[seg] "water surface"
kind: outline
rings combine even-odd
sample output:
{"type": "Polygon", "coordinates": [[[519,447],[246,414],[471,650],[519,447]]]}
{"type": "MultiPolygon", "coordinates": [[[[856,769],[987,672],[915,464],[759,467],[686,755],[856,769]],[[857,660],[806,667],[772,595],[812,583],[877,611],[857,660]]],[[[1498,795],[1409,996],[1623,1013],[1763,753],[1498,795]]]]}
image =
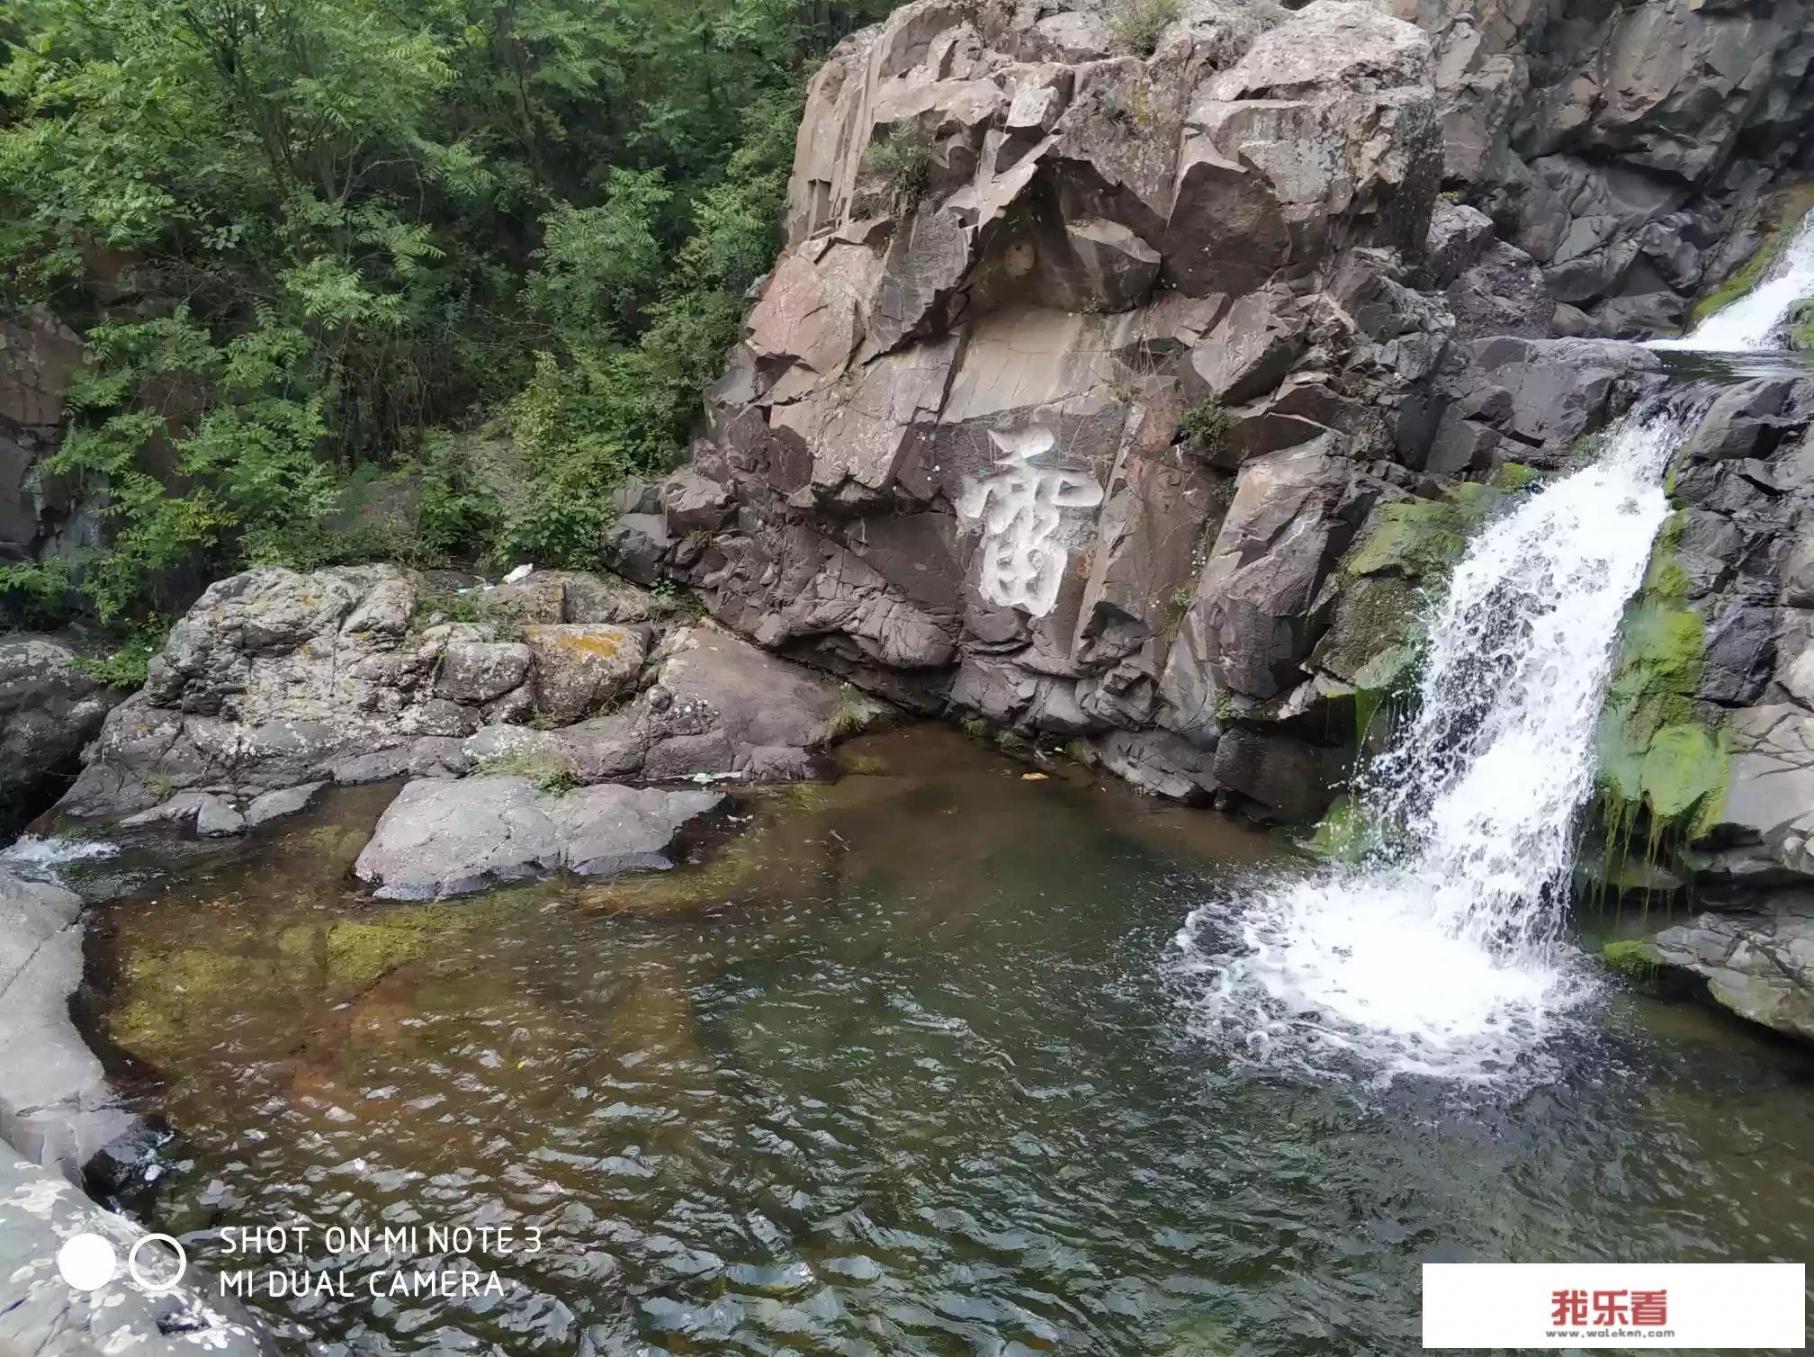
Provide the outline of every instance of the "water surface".
{"type": "Polygon", "coordinates": [[[1814,1061],[1715,1016],[1610,990],[1550,1037],[1555,1081],[1524,1092],[1411,1078],[1299,1080],[1192,1036],[1203,982],[1183,972],[1171,940],[1193,906],[1242,892],[1250,874],[1298,870],[1280,843],[1228,820],[1058,775],[1041,780],[946,729],[919,728],[851,745],[842,782],[749,795],[747,831],[683,871],[600,886],[549,883],[436,906],[374,906],[349,889],[346,872],[389,789],[355,789],[247,848],[195,850],[177,888],[159,886],[130,851],[93,868],[136,888],[106,910],[92,959],[106,1034],[159,1072],[141,1095],[181,1133],[153,1217],[221,1268],[220,1225],[534,1224],[544,1232],[541,1254],[469,1259],[502,1275],[506,1297],[372,1300],[359,1278],[438,1266],[436,1257],[329,1259],[318,1246],[266,1263],[353,1274],[354,1297],[260,1300],[298,1351],[359,1353],[1398,1354],[1417,1348],[1417,1265],[1431,1259],[1805,1260],[1814,1250],[1814,1199],[1804,1149],[1814,1110],[1814,1061]]]}

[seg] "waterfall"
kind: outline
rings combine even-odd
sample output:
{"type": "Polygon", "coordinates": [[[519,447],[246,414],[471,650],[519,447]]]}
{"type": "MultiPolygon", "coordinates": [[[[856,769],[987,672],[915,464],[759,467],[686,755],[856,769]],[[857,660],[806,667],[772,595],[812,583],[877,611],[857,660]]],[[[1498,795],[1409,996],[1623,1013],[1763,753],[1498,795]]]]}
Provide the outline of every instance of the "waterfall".
{"type": "MultiPolygon", "coordinates": [[[[1475,537],[1426,622],[1428,639],[1411,722],[1353,788],[1365,842],[1357,863],[1328,866],[1301,879],[1261,882],[1241,899],[1211,901],[1192,911],[1175,940],[1185,974],[1205,983],[1193,1008],[1192,1027],[1254,1060],[1326,1073],[1358,1054],[1385,1079],[1404,1072],[1483,1081],[1541,1069],[1545,1033],[1596,989],[1594,976],[1564,939],[1576,823],[1595,781],[1595,730],[1616,655],[1620,621],[1646,570],[1654,541],[1669,512],[1661,475],[1705,404],[1679,393],[1648,397],[1610,431],[1598,462],[1547,485],[1475,537]]],[[[1758,287],[1667,348],[1736,352],[1767,347],[1797,300],[1814,294],[1814,216],[1811,212],[1758,287]]]]}
{"type": "Polygon", "coordinates": [[[1576,817],[1593,788],[1595,728],[1613,665],[1620,617],[1644,576],[1654,540],[1669,511],[1660,476],[1685,431],[1685,417],[1656,402],[1632,414],[1611,433],[1601,460],[1542,489],[1476,537],[1428,620],[1428,643],[1410,725],[1358,783],[1355,800],[1372,832],[1360,862],[1260,887],[1253,898],[1200,906],[1177,936],[1187,970],[1212,978],[1197,1021],[1249,1053],[1317,1065],[1331,1053],[1360,1050],[1380,1069],[1468,1078],[1495,1078],[1526,1054],[1554,1017],[1593,990],[1559,942],[1565,918],[1576,817]]]}
{"type": "Polygon", "coordinates": [[[1771,347],[1791,308],[1801,299],[1814,298],[1814,212],[1810,212],[1756,286],[1703,321],[1696,329],[1679,339],[1653,341],[1650,347],[1708,352],[1742,352],[1771,347]]]}

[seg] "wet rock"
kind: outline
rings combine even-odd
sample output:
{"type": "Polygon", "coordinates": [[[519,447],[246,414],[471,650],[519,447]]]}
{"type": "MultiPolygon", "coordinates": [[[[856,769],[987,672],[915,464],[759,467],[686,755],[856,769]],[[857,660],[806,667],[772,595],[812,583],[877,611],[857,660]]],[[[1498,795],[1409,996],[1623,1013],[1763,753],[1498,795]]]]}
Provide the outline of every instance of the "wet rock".
{"type": "Polygon", "coordinates": [[[17,636],[0,640],[0,837],[11,833],[51,804],[77,774],[81,749],[98,734],[108,712],[126,695],[85,676],[76,666],[73,651],[49,637],[17,636]]]}
{"type": "Polygon", "coordinates": [[[417,781],[406,784],[382,817],[354,867],[355,875],[383,899],[419,899],[466,894],[506,882],[566,870],[590,877],[673,865],[667,851],[685,825],[725,804],[722,793],[599,785],[564,792],[544,791],[522,776],[476,776],[457,781],[417,781]]]}
{"type": "Polygon", "coordinates": [[[327,785],[326,781],[316,781],[264,793],[252,799],[243,814],[247,828],[256,828],[273,820],[300,812],[308,806],[327,785]]]}
{"type": "Polygon", "coordinates": [[[81,902],[73,893],[0,870],[0,1138],[31,1161],[76,1177],[88,1158],[135,1125],[135,1118],[117,1105],[98,1058],[89,1050],[70,1020],[69,1005],[83,974],[81,902]]]}
{"type": "Polygon", "coordinates": [[[1218,784],[1249,799],[1270,815],[1301,823],[1313,822],[1327,808],[1331,798],[1329,753],[1292,736],[1239,724],[1224,730],[1215,750],[1214,775],[1218,784]]]}
{"type": "Polygon", "coordinates": [[[1114,731],[1091,744],[1108,769],[1139,789],[1174,800],[1207,802],[1219,785],[1214,774],[1214,752],[1168,731],[1114,731]]]}
{"type": "Polygon", "coordinates": [[[1814,1041],[1814,904],[1804,899],[1784,899],[1765,909],[1733,913],[1703,913],[1689,923],[1659,932],[1651,941],[1658,964],[1699,978],[1711,1000],[1747,1020],[1806,1041],[1814,1041]]]}

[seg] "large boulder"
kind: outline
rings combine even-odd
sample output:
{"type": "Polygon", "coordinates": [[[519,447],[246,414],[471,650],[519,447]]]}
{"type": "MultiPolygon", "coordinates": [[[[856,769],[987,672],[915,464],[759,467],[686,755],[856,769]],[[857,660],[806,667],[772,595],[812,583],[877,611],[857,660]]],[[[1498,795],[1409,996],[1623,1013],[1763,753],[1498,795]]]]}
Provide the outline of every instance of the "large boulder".
{"type": "Polygon", "coordinates": [[[834,722],[842,702],[836,685],[709,627],[672,626],[673,609],[630,583],[565,572],[538,573],[518,584],[451,595],[436,581],[386,565],[300,573],[264,567],[216,583],[174,628],[144,687],[109,715],[83,772],[58,806],[62,813],[175,825],[208,837],[232,834],[294,806],[261,797],[287,788],[463,773],[492,751],[497,729],[571,730],[585,781],[630,776],[649,763],[649,778],[731,773],[755,779],[803,775],[813,752],[846,731],[834,722]],[[623,756],[606,757],[601,745],[623,743],[623,756]],[[631,701],[653,681],[647,702],[631,701]]]}
{"type": "Polygon", "coordinates": [[[83,977],[81,902],[72,892],[0,870],[0,1138],[35,1162],[77,1178],[88,1159],[134,1126],[135,1118],[117,1104],[98,1057],[86,1046],[70,1018],[69,1004],[83,977]]]}
{"type": "Polygon", "coordinates": [[[125,695],[85,675],[77,666],[75,652],[53,638],[27,635],[0,639],[0,837],[15,831],[54,801],[77,775],[82,748],[97,735],[107,714],[125,695]]]}
{"type": "Polygon", "coordinates": [[[384,899],[418,899],[466,894],[502,883],[564,870],[596,878],[671,866],[670,847],[685,826],[725,805],[723,793],[602,785],[573,789],[540,786],[523,776],[475,776],[457,781],[431,780],[408,782],[385,812],[354,866],[355,875],[384,899]]]}

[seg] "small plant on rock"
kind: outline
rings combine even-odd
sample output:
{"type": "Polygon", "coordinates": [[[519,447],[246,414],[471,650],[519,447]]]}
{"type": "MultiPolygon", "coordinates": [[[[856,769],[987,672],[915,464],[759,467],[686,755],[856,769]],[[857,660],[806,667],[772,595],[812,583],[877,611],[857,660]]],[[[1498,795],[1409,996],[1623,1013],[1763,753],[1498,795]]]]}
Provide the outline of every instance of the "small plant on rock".
{"type": "Polygon", "coordinates": [[[1206,397],[1184,413],[1179,422],[1178,430],[1180,437],[1207,453],[1220,451],[1229,431],[1231,421],[1226,409],[1212,397],[1206,397]]]}
{"type": "Polygon", "coordinates": [[[474,776],[516,776],[530,781],[539,791],[551,796],[562,796],[580,784],[578,769],[571,760],[560,754],[524,751],[491,756],[479,762],[472,770],[474,776]]]}
{"type": "Polygon", "coordinates": [[[934,160],[933,140],[915,123],[893,126],[886,138],[871,145],[864,154],[864,167],[882,177],[887,184],[890,209],[896,216],[910,216],[930,186],[934,160]]]}
{"type": "Polygon", "coordinates": [[[1181,9],[1180,0],[1121,0],[1110,14],[1108,25],[1110,38],[1117,49],[1127,54],[1144,58],[1152,55],[1167,28],[1180,17],[1181,9]]]}

